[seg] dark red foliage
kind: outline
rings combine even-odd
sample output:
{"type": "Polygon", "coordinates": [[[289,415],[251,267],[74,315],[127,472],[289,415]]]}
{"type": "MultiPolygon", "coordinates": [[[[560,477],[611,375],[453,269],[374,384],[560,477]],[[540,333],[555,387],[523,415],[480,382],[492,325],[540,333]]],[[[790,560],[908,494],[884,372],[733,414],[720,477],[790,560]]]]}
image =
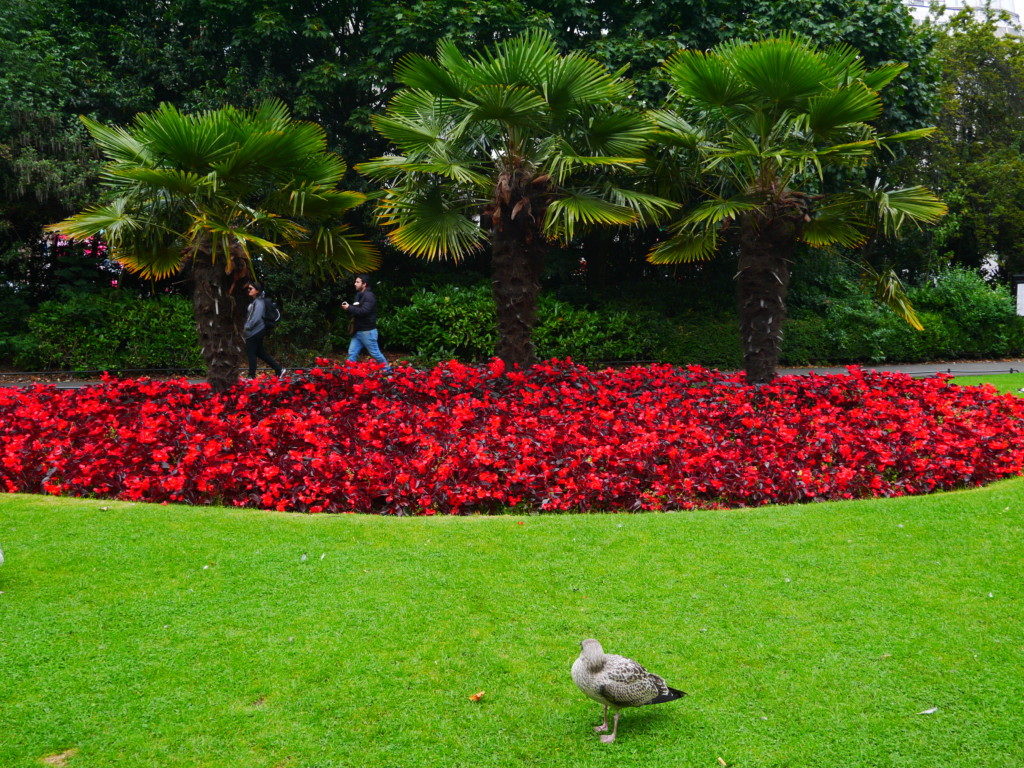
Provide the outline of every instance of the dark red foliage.
{"type": "Polygon", "coordinates": [[[506,371],[498,360],[485,367],[446,363],[426,372],[402,366],[389,376],[370,363],[340,367],[325,366],[291,379],[266,378],[242,384],[222,397],[184,381],[115,380],[77,391],[41,387],[0,390],[0,490],[312,511],[415,514],[493,512],[518,507],[548,511],[672,509],[905,495],[977,485],[1021,473],[1024,465],[1024,402],[986,387],[957,387],[943,377],[921,380],[854,369],[842,376],[783,377],[761,388],[745,385],[743,375],[661,365],[594,372],[567,362],[550,362],[525,371],[506,371]]]}

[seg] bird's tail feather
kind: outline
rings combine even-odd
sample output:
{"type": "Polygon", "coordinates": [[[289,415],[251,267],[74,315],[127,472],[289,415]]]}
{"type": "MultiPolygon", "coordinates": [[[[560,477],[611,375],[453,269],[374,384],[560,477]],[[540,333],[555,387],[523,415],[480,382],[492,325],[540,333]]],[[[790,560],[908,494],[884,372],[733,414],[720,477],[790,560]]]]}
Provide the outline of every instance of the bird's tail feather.
{"type": "Polygon", "coordinates": [[[675,700],[687,695],[685,692],[667,686],[667,692],[661,694],[646,704],[654,704],[663,703],[675,700]]]}

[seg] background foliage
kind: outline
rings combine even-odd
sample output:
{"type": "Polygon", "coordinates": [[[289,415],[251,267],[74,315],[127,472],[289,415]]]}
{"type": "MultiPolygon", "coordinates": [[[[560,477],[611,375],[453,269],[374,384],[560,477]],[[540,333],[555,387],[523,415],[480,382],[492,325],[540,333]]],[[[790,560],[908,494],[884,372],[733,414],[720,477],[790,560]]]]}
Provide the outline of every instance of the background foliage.
{"type": "MultiPolygon", "coordinates": [[[[166,0],[160,3],[130,3],[125,0],[11,0],[0,7],[0,274],[0,357],[11,365],[13,351],[30,332],[27,319],[40,303],[108,290],[112,276],[135,297],[185,291],[182,280],[148,284],[111,272],[110,265],[70,248],[54,249],[39,238],[40,228],[95,201],[98,160],[76,115],[120,123],[167,100],[184,110],[251,105],[271,95],[285,99],[297,117],[324,124],[332,147],[354,163],[384,150],[367,117],[382,108],[394,87],[393,65],[406,52],[431,52],[438,37],[451,36],[462,46],[479,46],[536,27],[549,29],[565,50],[583,50],[614,67],[627,66],[643,98],[653,102],[666,92],[653,68],[680,46],[707,48],[727,38],[749,39],[773,30],[792,29],[823,43],[843,41],[861,49],[867,62],[908,61],[909,70],[885,91],[887,131],[939,124],[940,137],[872,170],[878,177],[930,185],[950,203],[952,213],[938,225],[904,242],[872,244],[869,256],[875,263],[893,265],[910,284],[930,284],[951,265],[975,270],[989,259],[1000,265],[999,281],[1024,268],[1023,42],[961,15],[946,29],[915,25],[900,0],[792,0],[677,0],[633,4],[577,0],[548,4],[511,0],[348,0],[327,4],[305,0],[166,0]],[[975,141],[959,141],[968,129],[975,141]]],[[[738,362],[729,258],[693,267],[656,268],[643,261],[655,232],[591,234],[553,252],[544,276],[547,309],[564,301],[573,320],[574,338],[541,333],[546,348],[568,353],[609,338],[606,353],[734,367],[738,362]],[[621,310],[661,334],[658,353],[646,329],[627,333],[614,319],[621,310]]],[[[1020,328],[1006,304],[975,293],[989,319],[984,327],[959,303],[931,304],[925,288],[914,294],[927,320],[925,333],[915,334],[862,298],[856,277],[826,258],[819,269],[801,255],[795,264],[785,362],[919,359],[923,356],[1019,354],[1020,328]]],[[[415,340],[418,326],[428,335],[438,323],[411,321],[415,290],[443,285],[476,286],[489,271],[486,253],[457,265],[416,263],[381,244],[385,254],[379,281],[385,348],[434,355],[452,341],[415,340]]],[[[286,308],[274,345],[298,353],[331,351],[345,337],[337,305],[352,289],[266,266],[260,275],[286,308]]]]}

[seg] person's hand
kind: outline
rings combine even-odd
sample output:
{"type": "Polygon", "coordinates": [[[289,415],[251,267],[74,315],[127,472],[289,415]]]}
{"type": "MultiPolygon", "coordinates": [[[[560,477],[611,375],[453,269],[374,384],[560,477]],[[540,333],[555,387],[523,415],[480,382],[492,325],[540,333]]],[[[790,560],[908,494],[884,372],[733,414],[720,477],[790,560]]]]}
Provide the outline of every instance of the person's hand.
{"type": "Polygon", "coordinates": [[[345,301],[341,303],[341,308],[347,310],[349,306],[349,302],[345,301]]]}

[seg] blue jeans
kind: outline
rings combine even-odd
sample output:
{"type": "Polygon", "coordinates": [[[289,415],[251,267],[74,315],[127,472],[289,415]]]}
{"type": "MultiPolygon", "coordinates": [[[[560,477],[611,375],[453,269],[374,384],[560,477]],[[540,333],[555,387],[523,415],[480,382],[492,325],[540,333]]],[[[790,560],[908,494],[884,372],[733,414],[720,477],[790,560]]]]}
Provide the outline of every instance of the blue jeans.
{"type": "Polygon", "coordinates": [[[381,352],[378,343],[378,332],[376,328],[368,331],[358,331],[352,336],[348,351],[348,360],[355,363],[361,351],[365,348],[373,359],[384,365],[386,369],[391,369],[387,360],[381,352]]]}

